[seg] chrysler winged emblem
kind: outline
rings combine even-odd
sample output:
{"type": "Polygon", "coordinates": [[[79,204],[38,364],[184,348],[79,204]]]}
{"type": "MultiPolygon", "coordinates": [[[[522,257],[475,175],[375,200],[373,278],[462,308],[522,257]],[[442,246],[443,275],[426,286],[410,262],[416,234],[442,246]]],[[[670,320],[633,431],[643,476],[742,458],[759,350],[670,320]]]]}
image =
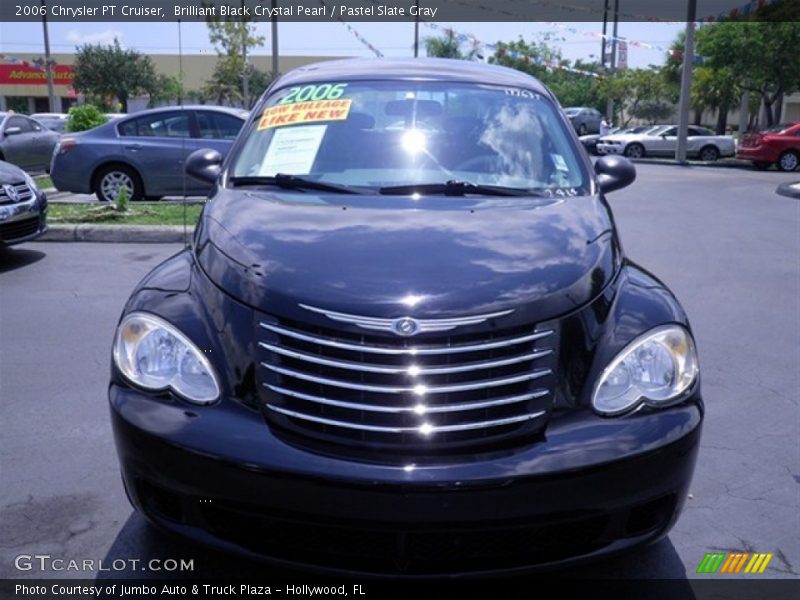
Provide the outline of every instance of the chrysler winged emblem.
{"type": "Polygon", "coordinates": [[[14,202],[19,202],[19,194],[15,186],[8,184],[3,184],[3,190],[8,197],[14,202]]]}
{"type": "Polygon", "coordinates": [[[365,329],[388,332],[403,337],[410,337],[420,333],[448,331],[460,326],[473,325],[481,323],[493,318],[501,317],[512,313],[514,309],[485,314],[454,318],[436,319],[417,319],[407,316],[392,318],[381,318],[362,316],[336,312],[316,307],[300,304],[301,308],[324,315],[334,321],[349,323],[365,329]]]}
{"type": "Polygon", "coordinates": [[[419,330],[419,324],[413,319],[409,317],[403,317],[392,321],[391,328],[392,332],[400,336],[406,337],[415,335],[419,330]]]}

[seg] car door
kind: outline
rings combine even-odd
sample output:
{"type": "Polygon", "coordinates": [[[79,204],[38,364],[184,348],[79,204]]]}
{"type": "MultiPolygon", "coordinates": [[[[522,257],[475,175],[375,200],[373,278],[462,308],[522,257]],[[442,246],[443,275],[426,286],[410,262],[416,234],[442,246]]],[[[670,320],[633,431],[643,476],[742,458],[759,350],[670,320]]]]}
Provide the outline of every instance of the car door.
{"type": "Polygon", "coordinates": [[[677,145],[677,127],[671,127],[654,136],[643,136],[646,140],[646,148],[649,155],[668,156],[674,155],[677,145]]]}
{"type": "Polygon", "coordinates": [[[192,150],[192,141],[190,135],[190,111],[183,109],[177,109],[170,111],[160,111],[122,120],[117,127],[123,154],[127,161],[136,168],[143,181],[145,192],[148,196],[160,196],[174,194],[182,194],[184,190],[184,160],[192,150]]]}
{"type": "Polygon", "coordinates": [[[33,119],[26,118],[33,133],[33,138],[31,155],[32,167],[46,169],[49,165],[53,149],[59,139],[60,135],[33,119]]]}
{"type": "Polygon", "coordinates": [[[35,163],[35,133],[28,118],[18,115],[14,115],[7,118],[3,126],[2,141],[2,151],[5,161],[25,169],[31,169],[35,163]]]}

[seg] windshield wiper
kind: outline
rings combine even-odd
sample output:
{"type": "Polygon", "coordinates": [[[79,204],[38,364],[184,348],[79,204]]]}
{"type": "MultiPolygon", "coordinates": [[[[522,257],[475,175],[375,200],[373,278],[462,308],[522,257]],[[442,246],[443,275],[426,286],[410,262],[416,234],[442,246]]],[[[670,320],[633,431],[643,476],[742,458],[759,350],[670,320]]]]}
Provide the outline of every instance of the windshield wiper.
{"type": "Polygon", "coordinates": [[[538,192],[521,188],[476,184],[471,182],[458,180],[451,180],[443,183],[433,183],[411,184],[383,187],[379,189],[379,193],[388,195],[437,194],[443,194],[449,196],[463,196],[467,194],[472,194],[496,196],[535,196],[540,195],[538,192]]]}
{"type": "Polygon", "coordinates": [[[357,194],[362,193],[350,187],[308,179],[293,175],[279,173],[273,176],[246,176],[232,177],[230,181],[235,186],[262,185],[272,185],[286,189],[304,189],[346,194],[357,194]]]}

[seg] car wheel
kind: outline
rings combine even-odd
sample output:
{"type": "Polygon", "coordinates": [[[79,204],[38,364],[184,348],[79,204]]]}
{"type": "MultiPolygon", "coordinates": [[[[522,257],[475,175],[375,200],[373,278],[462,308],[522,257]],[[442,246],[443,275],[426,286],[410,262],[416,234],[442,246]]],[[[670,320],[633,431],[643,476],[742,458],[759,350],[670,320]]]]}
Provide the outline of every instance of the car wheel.
{"type": "Polygon", "coordinates": [[[588,131],[586,126],[583,122],[578,128],[578,132],[579,136],[587,135],[588,131]]]}
{"type": "Polygon", "coordinates": [[[771,166],[771,162],[759,161],[753,161],[753,164],[757,170],[766,170],[771,166]]]}
{"type": "Polygon", "coordinates": [[[719,159],[720,154],[718,149],[714,146],[709,145],[702,148],[699,155],[700,160],[706,162],[714,162],[719,159]]]}
{"type": "Polygon", "coordinates": [[[143,187],[139,176],[134,169],[124,165],[111,165],[98,172],[95,178],[94,192],[99,200],[105,202],[115,202],[120,189],[125,188],[128,192],[129,201],[140,201],[143,197],[143,187]]]}
{"type": "Polygon", "coordinates": [[[778,158],[778,167],[781,171],[785,171],[787,172],[796,170],[800,164],[800,155],[793,151],[786,151],[778,158]]]}
{"type": "Polygon", "coordinates": [[[644,148],[641,144],[637,143],[632,143],[625,148],[624,154],[626,157],[636,159],[645,157],[645,152],[644,148]]]}

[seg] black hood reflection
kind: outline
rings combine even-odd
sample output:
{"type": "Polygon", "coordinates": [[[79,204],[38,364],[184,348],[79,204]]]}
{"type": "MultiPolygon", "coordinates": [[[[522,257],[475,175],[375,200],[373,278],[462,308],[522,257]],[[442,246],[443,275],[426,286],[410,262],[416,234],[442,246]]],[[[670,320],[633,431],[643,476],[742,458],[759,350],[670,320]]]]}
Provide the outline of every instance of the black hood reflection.
{"type": "Polygon", "coordinates": [[[211,279],[230,294],[255,308],[290,317],[299,302],[344,312],[386,317],[408,314],[421,317],[441,317],[515,308],[516,318],[543,320],[572,310],[593,298],[609,282],[619,261],[617,242],[607,205],[596,197],[542,198],[425,197],[349,196],[253,190],[221,190],[205,211],[196,236],[198,260],[211,279]]]}

